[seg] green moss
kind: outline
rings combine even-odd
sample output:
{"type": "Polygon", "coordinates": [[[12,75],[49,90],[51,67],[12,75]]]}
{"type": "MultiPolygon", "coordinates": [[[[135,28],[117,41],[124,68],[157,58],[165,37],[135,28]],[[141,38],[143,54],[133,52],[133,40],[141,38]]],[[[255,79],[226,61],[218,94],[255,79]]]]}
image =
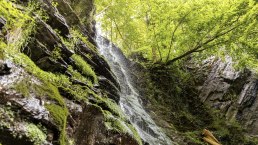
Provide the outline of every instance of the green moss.
{"type": "Polygon", "coordinates": [[[60,145],[65,145],[66,141],[66,131],[65,133],[66,126],[66,122],[68,114],[68,112],[67,108],[65,108],[55,104],[49,104],[45,105],[46,107],[49,111],[56,124],[57,125],[60,132],[59,141],[60,145]]]}
{"type": "Polygon", "coordinates": [[[82,34],[82,33],[75,29],[72,29],[71,32],[73,38],[77,41],[79,39],[80,40],[88,46],[91,50],[96,51],[97,51],[97,49],[93,44],[89,42],[87,37],[82,34]]]}
{"type": "Polygon", "coordinates": [[[120,117],[113,116],[113,114],[108,111],[104,110],[103,112],[105,119],[105,125],[108,130],[115,131],[120,133],[127,134],[131,136],[137,141],[139,145],[143,144],[142,143],[141,139],[137,131],[136,130],[131,124],[127,123],[129,121],[127,121],[123,118],[118,118],[120,117]]]}
{"type": "Polygon", "coordinates": [[[30,93],[29,86],[31,86],[31,83],[28,78],[24,78],[26,79],[21,80],[14,85],[16,86],[13,86],[13,89],[16,89],[14,90],[22,94],[23,96],[28,97],[29,97],[30,93]]]}
{"type": "MultiPolygon", "coordinates": [[[[63,99],[60,95],[58,90],[54,85],[49,82],[51,82],[48,77],[52,77],[53,80],[55,76],[56,75],[47,74],[40,70],[38,70],[37,76],[35,76],[39,79],[41,79],[41,84],[32,83],[30,76],[29,78],[25,78],[22,80],[21,80],[13,87],[14,89],[22,94],[26,97],[29,97],[31,92],[37,95],[38,96],[48,97],[54,101],[58,102],[56,103],[62,106],[65,106],[65,103],[63,99]],[[43,79],[40,75],[41,73],[44,74],[43,76],[49,76],[44,78],[43,79]]],[[[52,83],[57,84],[56,82],[52,81],[52,82],[52,83]]],[[[36,66],[35,69],[33,70],[36,70],[36,66]]],[[[56,79],[58,79],[57,77],[56,79]]]]}
{"type": "Polygon", "coordinates": [[[17,27],[17,25],[21,25],[27,21],[29,19],[31,19],[31,17],[30,17],[25,13],[21,11],[14,7],[12,3],[11,2],[6,0],[2,0],[0,4],[0,15],[4,17],[6,20],[7,18],[7,25],[11,25],[15,24],[17,27]]]}
{"type": "Polygon", "coordinates": [[[59,47],[55,47],[53,51],[51,53],[51,57],[55,60],[62,58],[61,57],[61,49],[59,47]]]}
{"type": "Polygon", "coordinates": [[[93,92],[91,91],[89,91],[89,95],[90,94],[96,98],[96,102],[95,103],[99,106],[110,112],[114,115],[120,118],[126,119],[126,117],[121,109],[118,105],[118,104],[113,101],[112,99],[105,97],[101,97],[93,92]]]}
{"type": "Polygon", "coordinates": [[[135,127],[132,126],[134,125],[128,124],[126,125],[129,127],[132,132],[133,137],[135,138],[139,145],[142,145],[142,140],[138,132],[135,128],[135,127]]]}
{"type": "Polygon", "coordinates": [[[73,100],[81,102],[86,102],[88,100],[89,92],[89,88],[85,86],[77,85],[63,85],[59,87],[60,90],[65,92],[67,96],[65,96],[71,100],[73,100]]]}
{"type": "Polygon", "coordinates": [[[128,119],[123,112],[119,106],[115,102],[108,98],[99,97],[98,95],[94,94],[93,94],[98,100],[99,101],[95,103],[102,108],[102,111],[105,118],[105,125],[109,131],[110,130],[117,131],[117,132],[131,135],[140,145],[142,144],[141,138],[136,130],[132,125],[127,122],[129,122],[128,119]],[[104,109],[106,110],[103,110],[104,109]]]}
{"type": "Polygon", "coordinates": [[[65,104],[64,100],[61,95],[60,95],[58,90],[55,86],[48,82],[44,82],[44,83],[35,87],[36,92],[40,95],[38,96],[47,96],[56,101],[57,101],[58,105],[63,106],[65,106],[65,104]]]}
{"type": "Polygon", "coordinates": [[[45,107],[49,110],[57,126],[59,126],[59,129],[62,130],[66,123],[66,118],[68,114],[68,110],[67,109],[55,104],[47,104],[45,107]]]}
{"type": "Polygon", "coordinates": [[[0,129],[6,128],[10,128],[10,127],[13,122],[15,118],[15,114],[10,108],[6,107],[1,107],[0,110],[0,129]]]}
{"type": "Polygon", "coordinates": [[[101,102],[102,100],[107,106],[112,113],[113,114],[121,118],[126,118],[123,112],[119,106],[112,100],[108,98],[101,98],[101,102]]]}
{"type": "Polygon", "coordinates": [[[82,74],[83,75],[84,75],[89,78],[92,82],[93,83],[97,83],[97,77],[95,73],[87,62],[82,58],[81,57],[81,56],[75,54],[73,55],[72,56],[73,60],[74,58],[75,64],[78,68],[77,68],[82,74]]]}
{"type": "Polygon", "coordinates": [[[70,66],[68,67],[68,71],[71,75],[72,73],[72,79],[78,80],[82,82],[87,83],[88,86],[92,87],[93,85],[90,79],[87,78],[82,75],[81,76],[81,72],[80,74],[77,70],[74,70],[72,66],[70,66]]]}
{"type": "Polygon", "coordinates": [[[204,143],[201,139],[200,133],[202,132],[200,131],[195,131],[193,132],[185,132],[184,135],[185,136],[192,142],[196,144],[199,144],[204,145],[204,143]]]}
{"type": "Polygon", "coordinates": [[[123,134],[127,134],[131,136],[141,145],[142,143],[141,139],[138,133],[134,127],[130,124],[128,119],[123,112],[119,106],[114,102],[111,99],[103,97],[98,96],[98,95],[91,91],[89,91],[90,94],[95,97],[96,101],[93,105],[100,109],[101,110],[103,115],[104,115],[104,123],[106,127],[108,130],[118,132],[123,134]]]}
{"type": "Polygon", "coordinates": [[[35,125],[31,123],[29,124],[27,124],[26,127],[26,135],[30,140],[32,142],[36,145],[41,145],[45,142],[47,137],[46,134],[45,134],[35,125]]]}
{"type": "MultiPolygon", "coordinates": [[[[0,15],[6,19],[7,21],[4,31],[8,29],[8,35],[7,42],[8,44],[6,49],[9,49],[5,52],[10,51],[19,51],[19,50],[26,42],[29,36],[34,30],[35,23],[34,19],[30,16],[31,12],[32,9],[29,7],[22,11],[16,8],[11,2],[6,0],[2,0],[0,4],[0,15]]],[[[3,44],[2,42],[1,46],[3,44]]]]}
{"type": "Polygon", "coordinates": [[[254,136],[255,137],[247,136],[245,138],[246,145],[257,145],[258,143],[258,138],[254,136]]]}
{"type": "Polygon", "coordinates": [[[119,132],[126,133],[130,130],[129,129],[126,125],[121,119],[114,116],[113,115],[113,114],[108,111],[104,110],[103,113],[104,111],[105,123],[105,124],[109,130],[110,129],[115,130],[119,132]]]}
{"type": "MultiPolygon", "coordinates": [[[[75,51],[76,45],[77,42],[80,41],[84,43],[86,46],[87,44],[87,47],[96,52],[97,52],[97,48],[90,42],[89,42],[88,38],[84,35],[78,30],[74,29],[70,29],[70,31],[71,37],[67,38],[65,38],[59,34],[61,33],[57,31],[59,30],[55,30],[60,38],[61,38],[63,44],[64,43],[71,51],[75,51]]],[[[85,54],[88,55],[90,54],[85,54]]]]}
{"type": "Polygon", "coordinates": [[[7,47],[6,43],[2,42],[4,41],[0,39],[0,60],[3,60],[4,58],[4,52],[7,47]]]}
{"type": "MultiPolygon", "coordinates": [[[[90,88],[78,85],[74,85],[67,76],[59,74],[54,74],[50,72],[46,72],[41,70],[29,57],[19,51],[29,41],[29,37],[34,31],[35,25],[35,21],[31,14],[32,8],[27,7],[23,7],[23,10],[17,9],[10,1],[4,0],[0,2],[0,15],[4,17],[8,21],[5,27],[8,31],[10,38],[6,42],[2,39],[0,39],[0,59],[7,58],[14,62],[16,64],[21,66],[29,73],[34,76],[39,80],[39,84],[32,83],[28,80],[24,79],[19,82],[13,88],[25,96],[29,96],[31,92],[36,94],[38,96],[46,97],[54,104],[47,104],[46,107],[49,111],[60,132],[59,141],[61,145],[66,144],[66,135],[65,131],[66,125],[66,121],[68,113],[63,97],[59,94],[58,88],[66,88],[66,91],[70,92],[76,100],[81,100],[86,101],[87,99],[89,89],[90,88]]],[[[90,85],[97,82],[97,78],[94,72],[90,67],[83,59],[78,56],[73,56],[76,62],[76,66],[78,66],[78,72],[73,69],[71,71],[74,77],[82,81],[87,81],[90,85]]],[[[29,131],[32,138],[35,138],[34,133],[38,131],[34,126],[29,126],[29,131]]],[[[59,49],[55,49],[52,54],[55,59],[61,57],[59,49]]],[[[75,45],[75,41],[70,42],[72,47],[75,45]]]]}

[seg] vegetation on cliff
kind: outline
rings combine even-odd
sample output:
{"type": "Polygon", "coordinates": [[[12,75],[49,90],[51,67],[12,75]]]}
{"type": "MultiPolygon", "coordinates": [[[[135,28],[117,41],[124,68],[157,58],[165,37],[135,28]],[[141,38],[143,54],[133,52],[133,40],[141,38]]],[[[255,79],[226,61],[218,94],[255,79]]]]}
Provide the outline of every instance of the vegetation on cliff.
{"type": "MultiPolygon", "coordinates": [[[[104,127],[104,121],[108,125],[101,129],[101,124],[95,128],[87,130],[88,134],[82,137],[87,138],[92,135],[90,130],[101,131],[99,134],[107,135],[99,137],[97,142],[112,143],[113,136],[120,135],[126,140],[136,143],[141,144],[141,140],[135,130],[130,124],[116,103],[106,96],[106,92],[96,87],[101,85],[98,81],[99,74],[107,78],[111,76],[108,64],[105,61],[98,53],[92,35],[93,31],[92,28],[94,7],[92,1],[83,0],[78,3],[74,1],[68,3],[62,0],[48,1],[18,1],[0,0],[0,63],[1,67],[0,90],[0,110],[0,143],[7,145],[15,144],[19,142],[26,145],[33,144],[46,144],[50,143],[63,145],[68,144],[85,144],[84,139],[78,140],[79,136],[74,136],[78,131],[85,120],[80,120],[82,117],[82,109],[93,104],[96,106],[91,112],[100,108],[103,118],[101,121],[104,127]],[[81,4],[85,4],[89,7],[82,8],[81,4]],[[86,12],[86,16],[81,14],[86,12]],[[124,125],[128,128],[126,131],[124,125]]],[[[85,119],[95,118],[96,114],[89,112],[92,115],[85,119]]],[[[89,140],[95,140],[94,137],[89,140]]]]}

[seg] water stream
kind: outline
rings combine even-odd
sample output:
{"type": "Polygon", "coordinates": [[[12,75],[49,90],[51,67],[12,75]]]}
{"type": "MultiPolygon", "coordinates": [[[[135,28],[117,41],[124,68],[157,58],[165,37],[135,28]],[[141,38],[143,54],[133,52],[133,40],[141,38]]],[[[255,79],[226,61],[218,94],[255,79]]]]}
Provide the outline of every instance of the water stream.
{"type": "Polygon", "coordinates": [[[137,130],[143,140],[151,145],[172,145],[172,141],[163,133],[161,129],[157,126],[148,113],[147,113],[142,105],[139,94],[136,88],[134,87],[129,70],[130,69],[124,56],[118,48],[104,38],[102,36],[102,32],[99,23],[96,27],[97,31],[96,41],[99,48],[100,53],[105,57],[110,66],[112,71],[116,76],[121,88],[120,97],[120,105],[125,114],[129,117],[130,121],[137,130]]]}

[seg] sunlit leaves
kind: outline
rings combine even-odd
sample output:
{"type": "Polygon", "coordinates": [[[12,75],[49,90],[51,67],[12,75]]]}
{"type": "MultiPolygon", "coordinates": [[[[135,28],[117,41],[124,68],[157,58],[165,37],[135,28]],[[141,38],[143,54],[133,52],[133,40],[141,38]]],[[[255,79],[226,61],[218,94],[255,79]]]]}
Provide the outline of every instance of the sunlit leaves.
{"type": "Polygon", "coordinates": [[[154,62],[158,61],[165,62],[171,62],[176,61],[188,55],[195,53],[201,53],[205,56],[214,55],[229,55],[245,64],[255,63],[255,57],[257,57],[257,43],[258,37],[257,33],[258,5],[254,0],[129,0],[97,0],[97,6],[103,15],[101,19],[104,28],[106,28],[107,36],[124,50],[127,54],[136,53],[141,54],[146,58],[154,62]]]}

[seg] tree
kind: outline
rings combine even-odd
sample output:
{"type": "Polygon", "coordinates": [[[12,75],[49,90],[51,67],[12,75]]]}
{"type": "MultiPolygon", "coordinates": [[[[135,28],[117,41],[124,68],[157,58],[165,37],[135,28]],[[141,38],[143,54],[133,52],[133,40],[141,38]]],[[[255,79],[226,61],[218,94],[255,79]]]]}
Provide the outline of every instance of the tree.
{"type": "Polygon", "coordinates": [[[120,36],[112,40],[125,50],[128,54],[137,52],[142,53],[144,57],[154,62],[160,62],[166,65],[169,65],[190,55],[199,55],[202,51],[202,56],[211,55],[230,55],[234,58],[242,61],[243,64],[251,64],[256,65],[255,60],[258,55],[257,50],[257,36],[258,29],[257,25],[258,7],[257,3],[253,0],[167,0],[133,0],[129,2],[128,0],[111,0],[99,1],[97,7],[100,9],[107,7],[101,20],[104,27],[114,27],[111,36],[120,36]],[[110,25],[110,22],[115,22],[115,25],[110,25]]]}

